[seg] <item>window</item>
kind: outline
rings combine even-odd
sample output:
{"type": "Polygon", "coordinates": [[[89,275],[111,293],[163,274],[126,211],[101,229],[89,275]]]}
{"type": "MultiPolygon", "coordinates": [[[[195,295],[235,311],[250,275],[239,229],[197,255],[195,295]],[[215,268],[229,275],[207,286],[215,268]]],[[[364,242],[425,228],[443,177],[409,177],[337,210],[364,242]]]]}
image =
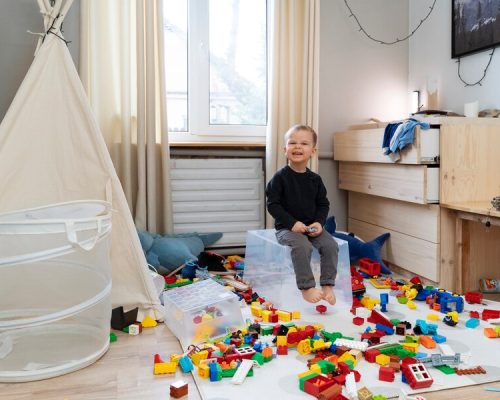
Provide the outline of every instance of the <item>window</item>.
{"type": "Polygon", "coordinates": [[[264,136],[267,123],[267,59],[267,0],[164,0],[165,66],[169,136],[171,141],[207,141],[216,136],[256,138],[264,136]]]}

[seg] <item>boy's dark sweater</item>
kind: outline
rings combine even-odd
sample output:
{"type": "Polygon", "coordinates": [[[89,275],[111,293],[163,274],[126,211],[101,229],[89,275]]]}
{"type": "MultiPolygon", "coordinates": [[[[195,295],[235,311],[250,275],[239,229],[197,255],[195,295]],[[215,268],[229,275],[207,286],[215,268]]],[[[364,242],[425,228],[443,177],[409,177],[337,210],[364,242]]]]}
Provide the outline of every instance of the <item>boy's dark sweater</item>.
{"type": "Polygon", "coordinates": [[[283,229],[287,229],[291,230],[294,224],[299,221],[307,225],[317,222],[324,226],[329,210],[329,202],[327,198],[327,192],[320,176],[308,169],[303,173],[296,172],[288,166],[277,171],[266,187],[267,207],[269,212],[275,219],[275,226],[276,230],[283,229]]]}

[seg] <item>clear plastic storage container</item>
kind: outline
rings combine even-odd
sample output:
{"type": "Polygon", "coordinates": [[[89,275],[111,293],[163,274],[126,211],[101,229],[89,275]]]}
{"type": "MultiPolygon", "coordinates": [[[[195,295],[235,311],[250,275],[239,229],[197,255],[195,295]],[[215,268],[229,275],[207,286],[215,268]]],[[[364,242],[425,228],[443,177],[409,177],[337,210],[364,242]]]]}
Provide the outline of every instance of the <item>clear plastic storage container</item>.
{"type": "Polygon", "coordinates": [[[225,335],[228,329],[240,328],[244,325],[238,296],[210,278],[189,285],[176,288],[163,292],[163,300],[166,312],[165,317],[165,322],[169,328],[180,341],[184,349],[190,344],[196,344],[217,337],[225,335]]]}
{"type": "MultiPolygon", "coordinates": [[[[244,277],[258,294],[280,307],[287,307],[290,296],[290,290],[296,288],[294,271],[291,259],[291,251],[289,246],[278,244],[274,228],[265,230],[252,230],[247,232],[245,259],[245,268],[244,277]]],[[[334,237],[339,247],[335,293],[338,301],[342,301],[350,305],[352,301],[352,293],[348,242],[334,237]]],[[[314,249],[312,255],[311,266],[317,283],[319,284],[320,268],[320,260],[318,251],[314,249]]]]}
{"type": "Polygon", "coordinates": [[[32,209],[0,214],[0,382],[21,382],[48,378],[64,374],[84,367],[94,362],[108,350],[109,342],[111,303],[111,276],[110,247],[111,217],[108,203],[99,201],[77,201],[32,209]]]}

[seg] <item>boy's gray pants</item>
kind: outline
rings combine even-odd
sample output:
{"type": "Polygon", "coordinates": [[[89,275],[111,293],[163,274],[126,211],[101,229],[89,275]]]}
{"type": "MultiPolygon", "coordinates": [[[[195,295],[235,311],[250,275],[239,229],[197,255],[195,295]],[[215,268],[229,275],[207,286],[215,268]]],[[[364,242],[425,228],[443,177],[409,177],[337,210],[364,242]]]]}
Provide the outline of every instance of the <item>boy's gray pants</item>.
{"type": "Polygon", "coordinates": [[[320,283],[321,286],[334,286],[337,273],[338,249],[338,245],[331,235],[325,229],[318,237],[311,237],[305,234],[293,232],[287,229],[281,229],[276,232],[276,236],[279,243],[291,247],[291,256],[296,276],[297,287],[301,290],[315,287],[316,283],[311,268],[311,258],[313,246],[318,249],[320,256],[320,264],[321,268],[320,283]]]}

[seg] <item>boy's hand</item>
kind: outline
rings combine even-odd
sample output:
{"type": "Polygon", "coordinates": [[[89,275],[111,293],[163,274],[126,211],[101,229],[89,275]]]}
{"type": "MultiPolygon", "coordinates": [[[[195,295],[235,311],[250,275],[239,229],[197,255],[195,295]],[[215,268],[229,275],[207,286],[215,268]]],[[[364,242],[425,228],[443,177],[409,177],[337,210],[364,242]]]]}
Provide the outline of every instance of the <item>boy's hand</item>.
{"type": "Polygon", "coordinates": [[[297,221],[292,228],[292,231],[298,233],[307,233],[307,226],[301,222],[299,221],[297,221]]]}
{"type": "Polygon", "coordinates": [[[319,222],[315,222],[307,227],[307,234],[312,237],[316,237],[320,235],[322,233],[323,229],[320,223],[319,222]]]}

